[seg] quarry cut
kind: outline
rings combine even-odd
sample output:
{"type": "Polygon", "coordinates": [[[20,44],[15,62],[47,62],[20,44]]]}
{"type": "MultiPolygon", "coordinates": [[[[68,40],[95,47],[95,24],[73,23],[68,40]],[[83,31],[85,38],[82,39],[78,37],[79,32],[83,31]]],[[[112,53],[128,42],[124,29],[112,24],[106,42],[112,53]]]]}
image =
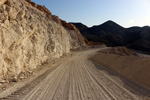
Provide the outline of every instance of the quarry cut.
{"type": "Polygon", "coordinates": [[[37,68],[37,66],[41,65],[45,62],[50,61],[61,56],[66,53],[69,53],[71,49],[76,49],[82,47],[86,45],[82,36],[78,30],[71,24],[69,24],[64,21],[63,21],[56,16],[52,15],[44,6],[36,5],[35,3],[23,0],[0,0],[0,81],[3,80],[7,80],[15,78],[17,78],[20,73],[25,72],[30,72],[35,69],[37,68]]]}

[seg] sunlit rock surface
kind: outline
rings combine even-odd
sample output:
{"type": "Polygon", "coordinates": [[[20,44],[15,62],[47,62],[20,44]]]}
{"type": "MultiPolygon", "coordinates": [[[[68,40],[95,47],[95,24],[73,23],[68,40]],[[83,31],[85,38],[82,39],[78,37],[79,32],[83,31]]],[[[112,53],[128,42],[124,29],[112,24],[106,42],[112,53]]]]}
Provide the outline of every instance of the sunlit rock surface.
{"type": "Polygon", "coordinates": [[[17,78],[20,73],[23,72],[31,71],[46,61],[58,58],[64,54],[69,52],[72,49],[76,49],[80,47],[85,46],[85,43],[83,38],[79,31],[76,28],[76,27],[63,21],[51,14],[49,10],[46,8],[42,6],[40,6],[32,2],[29,3],[30,0],[11,0],[7,1],[3,0],[0,0],[0,80],[5,79],[17,78]]]}

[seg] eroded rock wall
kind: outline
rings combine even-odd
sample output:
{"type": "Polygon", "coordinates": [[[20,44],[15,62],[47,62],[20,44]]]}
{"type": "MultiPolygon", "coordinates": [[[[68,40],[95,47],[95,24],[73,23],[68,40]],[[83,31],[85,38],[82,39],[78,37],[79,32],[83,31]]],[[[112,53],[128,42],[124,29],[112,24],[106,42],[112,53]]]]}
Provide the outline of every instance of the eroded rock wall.
{"type": "Polygon", "coordinates": [[[5,78],[7,79],[16,77],[22,72],[31,71],[36,68],[36,67],[49,60],[51,60],[57,58],[70,51],[70,49],[75,49],[85,45],[84,39],[78,30],[69,30],[70,26],[69,28],[65,28],[62,24],[58,23],[52,19],[52,15],[49,15],[49,17],[47,17],[47,13],[43,12],[30,4],[27,2],[23,0],[10,0],[8,4],[4,4],[0,5],[0,58],[0,79],[4,79],[5,78]]]}

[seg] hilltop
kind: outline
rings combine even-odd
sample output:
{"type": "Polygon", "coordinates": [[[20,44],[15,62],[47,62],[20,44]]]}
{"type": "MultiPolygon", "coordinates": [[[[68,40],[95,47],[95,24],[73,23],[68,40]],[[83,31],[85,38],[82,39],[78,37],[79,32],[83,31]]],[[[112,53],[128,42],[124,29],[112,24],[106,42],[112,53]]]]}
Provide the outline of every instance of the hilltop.
{"type": "MultiPolygon", "coordinates": [[[[135,27],[125,28],[118,24],[112,21],[108,21],[104,23],[99,25],[88,28],[82,29],[81,31],[80,26],[78,23],[71,23],[74,24],[80,31],[89,41],[100,42],[106,44],[108,46],[125,46],[129,48],[141,51],[148,52],[146,53],[150,52],[150,28],[149,26],[139,27],[135,27]]],[[[84,25],[82,24],[82,26],[86,26],[84,25]]]]}

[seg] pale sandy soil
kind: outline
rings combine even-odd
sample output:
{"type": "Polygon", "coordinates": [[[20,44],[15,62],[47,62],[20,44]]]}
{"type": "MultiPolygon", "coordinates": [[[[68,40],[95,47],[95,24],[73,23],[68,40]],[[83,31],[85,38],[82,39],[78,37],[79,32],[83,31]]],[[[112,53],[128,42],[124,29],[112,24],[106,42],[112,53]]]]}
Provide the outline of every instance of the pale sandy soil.
{"type": "Polygon", "coordinates": [[[49,69],[43,74],[27,84],[23,87],[14,92],[10,95],[6,97],[0,99],[1,100],[150,100],[149,94],[150,92],[144,88],[140,87],[132,82],[125,79],[103,66],[90,60],[89,57],[90,57],[100,50],[101,49],[93,49],[89,50],[77,52],[76,52],[60,61],[59,64],[54,65],[55,69],[51,70],[52,69],[49,69]]]}
{"type": "Polygon", "coordinates": [[[150,59],[149,55],[139,54],[139,52],[136,56],[135,54],[127,50],[129,52],[130,52],[130,55],[125,55],[125,53],[123,53],[120,55],[113,53],[110,52],[110,54],[108,51],[110,51],[112,50],[108,48],[105,50],[100,51],[102,50],[100,50],[97,54],[92,57],[92,59],[98,63],[103,65],[118,73],[127,78],[137,83],[138,84],[142,85],[146,87],[149,87],[150,89],[150,59]],[[104,51],[107,51],[107,52],[106,54],[104,51]]]}

